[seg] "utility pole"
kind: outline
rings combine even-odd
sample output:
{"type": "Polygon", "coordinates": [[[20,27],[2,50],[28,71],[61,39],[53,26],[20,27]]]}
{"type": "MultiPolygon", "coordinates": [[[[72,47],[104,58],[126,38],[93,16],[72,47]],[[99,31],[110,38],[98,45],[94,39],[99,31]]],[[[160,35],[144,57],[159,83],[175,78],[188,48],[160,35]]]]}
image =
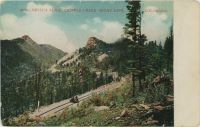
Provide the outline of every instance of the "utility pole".
{"type": "Polygon", "coordinates": [[[39,110],[40,104],[40,89],[41,75],[41,65],[37,68],[36,69],[36,75],[35,84],[36,88],[35,86],[36,92],[36,97],[37,107],[39,110]]]}

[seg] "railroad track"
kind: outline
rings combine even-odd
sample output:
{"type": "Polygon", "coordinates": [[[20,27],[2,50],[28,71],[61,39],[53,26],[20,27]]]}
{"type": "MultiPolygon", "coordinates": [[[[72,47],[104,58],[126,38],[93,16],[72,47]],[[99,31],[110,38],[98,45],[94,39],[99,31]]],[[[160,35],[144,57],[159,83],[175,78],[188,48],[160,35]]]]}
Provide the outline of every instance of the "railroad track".
{"type": "MultiPolygon", "coordinates": [[[[30,113],[30,118],[34,118],[33,119],[38,117],[41,118],[45,118],[54,116],[60,113],[64,110],[69,107],[76,106],[77,103],[71,103],[68,98],[67,100],[64,100],[60,102],[54,103],[48,106],[42,107],[44,108],[39,109],[38,112],[36,111],[31,114],[30,113]],[[39,111],[40,109],[41,111],[40,113],[39,111]]],[[[99,93],[109,90],[115,89],[119,87],[125,82],[129,82],[129,79],[131,82],[131,78],[129,76],[125,76],[123,79],[118,82],[114,82],[101,86],[94,90],[83,94],[79,96],[78,95],[79,102],[81,102],[86,99],[87,99],[93,95],[93,93],[99,94],[99,93]]]]}
{"type": "MultiPolygon", "coordinates": [[[[48,113],[54,110],[55,110],[57,111],[54,111],[54,113],[58,113],[58,112],[63,110],[68,107],[72,105],[74,105],[74,103],[72,103],[69,101],[65,103],[60,105],[53,108],[38,115],[40,117],[43,115],[48,113]],[[61,108],[59,107],[63,107],[64,108],[62,108],[58,110],[55,109],[61,108]],[[62,106],[66,106],[64,107],[62,106]]],[[[86,99],[86,98],[83,97],[85,97],[89,98],[88,97],[92,95],[87,95],[85,96],[81,97],[80,96],[79,101],[83,101],[82,100],[86,99]],[[84,99],[81,99],[83,98],[85,98],[84,99]]]]}
{"type": "MultiPolygon", "coordinates": [[[[51,112],[54,114],[56,114],[60,112],[61,112],[68,107],[69,107],[76,104],[77,103],[71,103],[69,100],[69,98],[67,102],[52,108],[37,115],[35,116],[40,117],[42,117],[47,114],[51,112]]],[[[110,84],[106,85],[100,87],[93,91],[92,90],[92,93],[90,93],[87,94],[83,96],[78,96],[78,98],[80,102],[86,99],[87,99],[93,95],[91,94],[93,93],[97,93],[98,94],[106,90],[110,85],[110,84]]]]}

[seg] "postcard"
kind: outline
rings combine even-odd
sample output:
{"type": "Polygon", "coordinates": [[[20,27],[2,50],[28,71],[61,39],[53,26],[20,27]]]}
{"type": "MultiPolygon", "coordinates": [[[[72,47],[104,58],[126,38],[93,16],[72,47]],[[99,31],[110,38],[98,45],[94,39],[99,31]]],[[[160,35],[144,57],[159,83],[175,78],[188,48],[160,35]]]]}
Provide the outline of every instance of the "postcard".
{"type": "Polygon", "coordinates": [[[174,114],[176,111],[174,104],[176,91],[174,92],[176,77],[177,73],[174,73],[177,58],[174,52],[179,51],[174,49],[178,43],[174,43],[175,38],[174,29],[177,25],[174,22],[174,1],[131,1],[89,1],[81,0],[79,1],[2,1],[0,11],[1,63],[1,117],[2,125],[7,126],[175,126],[175,121],[174,114]]]}

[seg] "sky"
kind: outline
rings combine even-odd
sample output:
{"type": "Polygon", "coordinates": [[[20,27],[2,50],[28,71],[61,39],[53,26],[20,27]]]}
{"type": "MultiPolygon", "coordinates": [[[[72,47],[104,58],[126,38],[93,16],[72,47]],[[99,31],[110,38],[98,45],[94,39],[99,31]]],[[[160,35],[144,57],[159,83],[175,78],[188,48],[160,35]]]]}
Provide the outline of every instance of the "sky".
{"type": "MultiPolygon", "coordinates": [[[[89,37],[93,36],[98,38],[108,43],[112,43],[119,39],[123,36],[123,28],[126,23],[128,23],[126,16],[127,11],[126,7],[127,3],[123,1],[108,1],[104,0],[98,1],[50,1],[8,1],[0,0],[0,39],[13,39],[24,35],[28,35],[35,41],[40,44],[49,44],[58,48],[66,52],[71,52],[81,47],[85,46],[89,37]]],[[[156,40],[158,42],[164,44],[164,42],[169,33],[173,20],[173,2],[169,1],[141,1],[142,9],[144,12],[142,16],[142,33],[147,36],[148,41],[152,41],[156,40]]]]}

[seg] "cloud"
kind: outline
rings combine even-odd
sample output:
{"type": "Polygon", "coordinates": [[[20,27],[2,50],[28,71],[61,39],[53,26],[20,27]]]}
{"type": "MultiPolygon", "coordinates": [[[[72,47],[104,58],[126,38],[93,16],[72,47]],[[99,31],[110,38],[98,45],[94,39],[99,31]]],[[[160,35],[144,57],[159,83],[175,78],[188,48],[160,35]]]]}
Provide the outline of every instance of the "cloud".
{"type": "Polygon", "coordinates": [[[98,17],[94,17],[93,20],[94,23],[97,24],[102,22],[100,18],[98,17]]]}
{"type": "Polygon", "coordinates": [[[72,9],[76,8],[72,5],[64,5],[66,6],[62,6],[61,9],[65,10],[66,9],[72,9]]]}
{"type": "MultiPolygon", "coordinates": [[[[26,12],[24,16],[20,17],[18,17],[12,14],[3,14],[0,18],[1,25],[0,36],[1,39],[11,39],[23,36],[24,35],[28,35],[39,44],[49,44],[63,50],[64,51],[70,52],[74,50],[75,46],[73,42],[69,40],[69,39],[64,31],[56,25],[48,22],[48,17],[51,16],[51,12],[44,13],[40,13],[26,12]]],[[[44,5],[36,4],[33,2],[29,2],[27,5],[27,9],[34,8],[52,8],[51,6],[46,4],[44,5]]]]}
{"type": "Polygon", "coordinates": [[[88,30],[89,26],[87,24],[83,24],[79,27],[84,30],[88,30]]]}
{"type": "Polygon", "coordinates": [[[98,17],[95,17],[91,19],[87,19],[85,23],[81,25],[80,24],[80,29],[84,30],[88,30],[87,31],[90,36],[95,36],[104,41],[108,43],[111,43],[119,39],[123,33],[123,24],[119,23],[121,22],[115,21],[110,21],[102,20],[102,19],[98,17]]]}
{"type": "Polygon", "coordinates": [[[5,1],[6,0],[0,0],[0,5],[2,5],[5,1]]]}
{"type": "Polygon", "coordinates": [[[42,18],[45,18],[51,15],[52,13],[53,12],[48,10],[53,9],[53,7],[47,4],[42,4],[44,5],[38,4],[33,3],[35,2],[29,2],[27,5],[26,9],[28,10],[32,10],[33,9],[38,11],[28,11],[24,12],[28,15],[35,16],[42,18]]]}
{"type": "MultiPolygon", "coordinates": [[[[142,33],[146,35],[148,40],[148,41],[152,41],[157,40],[158,44],[161,41],[162,44],[164,44],[165,40],[169,33],[170,29],[169,29],[171,24],[168,20],[169,17],[167,16],[166,12],[158,12],[159,8],[152,6],[148,6],[148,7],[144,9],[147,10],[144,14],[142,20],[142,33]]],[[[109,21],[103,20],[99,17],[95,17],[91,19],[88,19],[81,25],[80,26],[81,29],[87,31],[89,36],[95,36],[109,43],[111,43],[115,41],[120,38],[123,33],[123,30],[124,24],[121,23],[117,21],[109,21]]]]}
{"type": "Polygon", "coordinates": [[[120,23],[116,21],[105,21],[101,24],[103,24],[102,29],[100,30],[98,35],[96,36],[98,36],[104,40],[111,43],[112,42],[113,42],[120,38],[123,33],[123,25],[120,23]]]}
{"type": "Polygon", "coordinates": [[[155,10],[159,10],[158,8],[153,6],[148,6],[150,7],[145,8],[145,10],[152,10],[150,11],[144,12],[144,14],[142,20],[142,33],[146,35],[148,40],[151,41],[157,40],[158,44],[161,41],[162,44],[164,44],[164,42],[169,33],[169,28],[171,24],[168,22],[165,21],[168,19],[166,12],[158,12],[155,10]]]}

